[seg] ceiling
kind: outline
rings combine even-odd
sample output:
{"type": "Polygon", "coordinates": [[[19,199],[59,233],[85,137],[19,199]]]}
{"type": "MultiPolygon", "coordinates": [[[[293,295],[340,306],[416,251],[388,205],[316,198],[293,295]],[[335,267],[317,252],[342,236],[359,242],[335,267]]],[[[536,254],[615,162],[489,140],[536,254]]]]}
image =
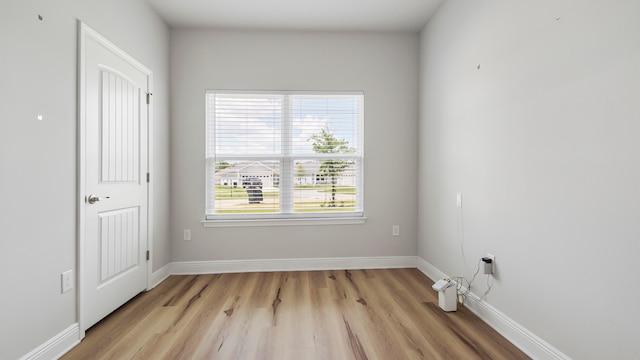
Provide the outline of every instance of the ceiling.
{"type": "Polygon", "coordinates": [[[263,30],[318,31],[372,31],[419,32],[431,16],[445,0],[146,0],[172,27],[194,27],[224,29],[263,30]]]}

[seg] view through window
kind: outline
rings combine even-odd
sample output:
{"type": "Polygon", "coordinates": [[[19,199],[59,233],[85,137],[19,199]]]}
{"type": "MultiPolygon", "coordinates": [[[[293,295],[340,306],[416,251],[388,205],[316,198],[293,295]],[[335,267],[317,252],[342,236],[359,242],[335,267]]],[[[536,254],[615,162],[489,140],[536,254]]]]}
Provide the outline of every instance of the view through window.
{"type": "Polygon", "coordinates": [[[257,217],[355,216],[363,213],[363,105],[364,97],[361,92],[264,92],[208,91],[206,95],[207,151],[207,218],[257,217]]]}

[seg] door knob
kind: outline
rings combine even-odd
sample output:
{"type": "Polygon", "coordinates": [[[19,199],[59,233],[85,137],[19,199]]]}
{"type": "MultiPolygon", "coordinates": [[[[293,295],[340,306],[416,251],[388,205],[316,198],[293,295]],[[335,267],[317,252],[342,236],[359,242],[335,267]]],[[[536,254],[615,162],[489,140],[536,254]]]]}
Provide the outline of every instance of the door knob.
{"type": "Polygon", "coordinates": [[[89,204],[93,204],[97,202],[103,200],[111,198],[109,196],[103,197],[102,198],[92,194],[87,197],[87,201],[89,204]]]}

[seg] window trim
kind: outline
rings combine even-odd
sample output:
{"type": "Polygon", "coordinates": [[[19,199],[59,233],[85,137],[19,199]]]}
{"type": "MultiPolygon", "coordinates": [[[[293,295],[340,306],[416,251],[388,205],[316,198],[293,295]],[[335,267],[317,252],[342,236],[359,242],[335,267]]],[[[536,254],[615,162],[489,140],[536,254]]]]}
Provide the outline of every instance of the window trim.
{"type": "MultiPolygon", "coordinates": [[[[228,227],[259,227],[282,226],[290,226],[345,225],[358,225],[366,223],[367,217],[362,214],[359,216],[354,216],[353,213],[347,213],[351,216],[337,217],[308,217],[286,218],[258,218],[254,217],[242,219],[236,217],[227,219],[210,219],[201,221],[203,228],[228,227]]],[[[337,215],[335,214],[327,214],[330,215],[337,215]]]]}
{"type": "MultiPolygon", "coordinates": [[[[358,119],[360,155],[346,154],[331,154],[332,158],[354,159],[358,160],[359,174],[356,190],[356,203],[360,204],[358,211],[344,212],[316,212],[312,213],[284,212],[261,214],[211,214],[207,213],[208,205],[209,189],[205,195],[205,220],[202,221],[203,227],[235,227],[258,226],[307,225],[330,225],[363,224],[367,219],[364,214],[364,161],[365,157],[364,146],[364,91],[297,91],[289,90],[285,91],[271,90],[240,90],[206,89],[205,94],[205,114],[207,110],[207,95],[216,93],[229,94],[274,94],[286,96],[304,95],[319,96],[334,96],[347,95],[361,96],[360,114],[358,119]]],[[[266,155],[262,156],[246,155],[237,156],[239,161],[246,158],[283,161],[284,160],[294,162],[298,159],[324,159],[328,156],[316,154],[282,155],[266,155]]],[[[205,185],[209,187],[208,170],[210,160],[205,151],[205,185]]],[[[209,125],[206,125],[205,138],[205,150],[208,145],[208,139],[209,125]]],[[[224,159],[231,159],[235,156],[223,155],[224,159]]],[[[211,160],[216,161],[216,156],[211,160]]],[[[204,120],[208,122],[206,115],[204,120]]]]}

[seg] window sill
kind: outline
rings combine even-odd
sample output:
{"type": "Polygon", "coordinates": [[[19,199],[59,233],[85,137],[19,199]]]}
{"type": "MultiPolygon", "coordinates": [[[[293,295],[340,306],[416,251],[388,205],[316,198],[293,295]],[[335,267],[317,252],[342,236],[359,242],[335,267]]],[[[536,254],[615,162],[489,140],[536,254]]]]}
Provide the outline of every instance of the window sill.
{"type": "Polygon", "coordinates": [[[364,224],[367,218],[363,216],[359,216],[357,217],[316,218],[279,219],[233,219],[205,220],[201,221],[204,228],[222,227],[256,227],[279,226],[307,226],[330,225],[355,225],[364,224]]]}

